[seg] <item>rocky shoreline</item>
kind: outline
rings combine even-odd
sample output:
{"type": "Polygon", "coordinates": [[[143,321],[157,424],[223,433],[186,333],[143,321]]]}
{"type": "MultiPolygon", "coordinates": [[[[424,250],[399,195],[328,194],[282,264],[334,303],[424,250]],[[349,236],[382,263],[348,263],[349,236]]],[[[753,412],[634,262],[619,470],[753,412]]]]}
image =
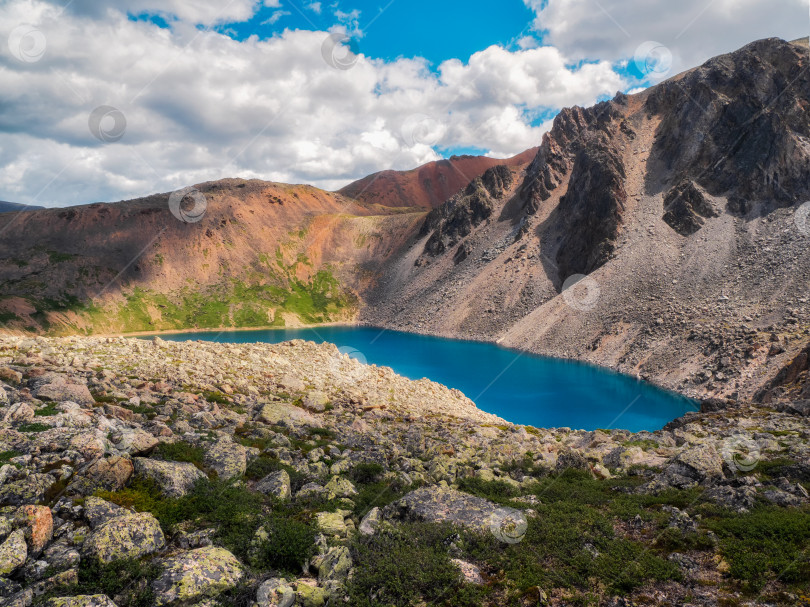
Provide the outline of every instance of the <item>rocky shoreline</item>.
{"type": "Polygon", "coordinates": [[[0,600],[3,605],[99,606],[332,605],[808,605],[807,551],[810,546],[810,445],[806,402],[773,399],[766,405],[714,400],[656,432],[545,430],[515,425],[481,411],[461,393],[426,380],[410,381],[385,368],[361,365],[330,345],[301,342],[241,345],[114,338],[0,338],[0,600]]]}

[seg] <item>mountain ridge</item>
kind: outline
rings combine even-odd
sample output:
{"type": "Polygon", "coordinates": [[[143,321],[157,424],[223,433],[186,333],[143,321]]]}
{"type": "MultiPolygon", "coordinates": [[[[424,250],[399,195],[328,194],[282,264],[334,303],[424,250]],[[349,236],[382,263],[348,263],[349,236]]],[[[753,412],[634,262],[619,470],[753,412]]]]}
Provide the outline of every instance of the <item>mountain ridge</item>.
{"type": "MultiPolygon", "coordinates": [[[[9,329],[71,333],[283,325],[343,321],[446,336],[494,341],[523,351],[585,360],[641,377],[692,396],[734,397],[753,394],[807,343],[808,320],[801,287],[808,271],[801,263],[805,235],[795,228],[794,209],[807,193],[809,128],[804,118],[810,98],[804,50],[778,39],[760,40],[632,96],[622,94],[592,107],[562,109],[539,147],[516,157],[511,165],[473,158],[456,158],[484,169],[434,210],[428,197],[402,208],[399,192],[383,206],[372,187],[365,201],[315,188],[235,179],[197,185],[209,208],[198,223],[184,224],[168,211],[168,193],[114,205],[94,205],[0,217],[0,230],[18,226],[0,245],[0,316],[9,329]],[[693,120],[701,128],[683,129],[684,120],[693,120]]],[[[419,168],[399,176],[412,186],[419,186],[419,168]]]]}

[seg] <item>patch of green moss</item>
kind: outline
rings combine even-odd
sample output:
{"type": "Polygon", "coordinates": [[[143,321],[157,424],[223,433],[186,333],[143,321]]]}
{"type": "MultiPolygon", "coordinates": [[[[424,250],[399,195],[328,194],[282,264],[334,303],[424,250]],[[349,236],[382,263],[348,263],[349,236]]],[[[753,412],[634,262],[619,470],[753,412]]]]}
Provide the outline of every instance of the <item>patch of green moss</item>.
{"type": "Polygon", "coordinates": [[[45,424],[39,423],[27,423],[19,426],[18,429],[21,432],[32,433],[36,433],[45,431],[51,429],[51,426],[45,424]]]}

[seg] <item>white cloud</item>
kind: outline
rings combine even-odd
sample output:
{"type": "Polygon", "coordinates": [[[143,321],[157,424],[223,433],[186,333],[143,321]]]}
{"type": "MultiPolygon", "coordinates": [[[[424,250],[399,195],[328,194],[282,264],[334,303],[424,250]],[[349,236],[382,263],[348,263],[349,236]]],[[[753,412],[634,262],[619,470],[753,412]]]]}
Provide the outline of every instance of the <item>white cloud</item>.
{"type": "MultiPolygon", "coordinates": [[[[260,0],[196,0],[192,2],[185,0],[112,0],[101,2],[97,0],[48,0],[55,6],[69,14],[97,17],[102,17],[112,12],[119,12],[123,14],[157,14],[174,18],[194,24],[211,25],[226,23],[242,22],[250,19],[258,8],[260,0]]],[[[280,7],[279,0],[264,0],[265,6],[280,7]]],[[[29,2],[18,2],[17,4],[33,4],[29,2]]]]}
{"type": "Polygon", "coordinates": [[[587,63],[575,69],[558,49],[544,47],[510,52],[494,45],[473,55],[468,62],[446,61],[433,73],[422,59],[400,59],[392,63],[360,56],[352,69],[340,70],[327,65],[321,51],[328,32],[288,31],[268,40],[238,40],[179,21],[169,31],[147,22],[133,22],[120,12],[107,12],[103,17],[69,13],[44,2],[16,1],[0,6],[0,39],[5,43],[13,27],[27,22],[43,33],[48,45],[41,60],[27,64],[0,50],[0,199],[52,205],[130,198],[223,177],[241,176],[335,188],[369,173],[388,168],[407,169],[437,158],[434,148],[482,147],[497,156],[511,155],[538,144],[548,125],[531,126],[532,109],[588,104],[627,86],[607,62],[587,63]],[[126,133],[118,142],[104,144],[90,133],[89,114],[100,105],[114,106],[126,116],[126,133]]]}
{"type": "Polygon", "coordinates": [[[291,12],[283,10],[277,10],[272,13],[271,16],[262,22],[262,25],[272,25],[276,23],[285,16],[291,15],[291,12]]]}
{"type": "Polygon", "coordinates": [[[523,0],[537,14],[535,29],[545,32],[544,43],[553,45],[573,59],[603,59],[611,61],[633,57],[637,48],[648,40],[658,42],[672,51],[672,73],[693,67],[716,55],[732,51],[756,39],[771,37],[793,39],[808,35],[808,0],[681,0],[674,2],[663,0],[639,2],[622,0],[523,0]]]}
{"type": "Polygon", "coordinates": [[[308,4],[307,3],[306,8],[317,14],[321,14],[322,10],[322,6],[321,2],[312,2],[308,4]]]}

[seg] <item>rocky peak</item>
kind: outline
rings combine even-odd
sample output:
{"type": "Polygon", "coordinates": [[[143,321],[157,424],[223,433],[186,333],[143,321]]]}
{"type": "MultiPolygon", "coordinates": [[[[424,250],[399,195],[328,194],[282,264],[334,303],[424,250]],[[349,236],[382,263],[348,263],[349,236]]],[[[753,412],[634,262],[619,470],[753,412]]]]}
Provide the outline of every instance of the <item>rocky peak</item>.
{"type": "MultiPolygon", "coordinates": [[[[730,211],[745,214],[762,203],[766,212],[774,206],[789,206],[810,196],[810,124],[807,101],[810,96],[810,76],[807,72],[808,54],[805,49],[778,39],[767,39],[752,43],[735,52],[714,58],[680,78],[669,80],[652,89],[644,107],[650,115],[661,115],[661,121],[651,155],[649,174],[660,175],[662,184],[674,184],[690,178],[713,195],[728,197],[730,211]]],[[[657,188],[659,184],[648,178],[648,187],[657,188]]]]}
{"type": "Polygon", "coordinates": [[[471,233],[473,229],[491,216],[495,207],[495,201],[503,196],[513,184],[513,177],[509,168],[503,164],[488,169],[481,177],[475,179],[461,192],[427,215],[420,231],[420,236],[431,235],[425,246],[425,254],[432,256],[439,255],[452,248],[471,233]]]}

